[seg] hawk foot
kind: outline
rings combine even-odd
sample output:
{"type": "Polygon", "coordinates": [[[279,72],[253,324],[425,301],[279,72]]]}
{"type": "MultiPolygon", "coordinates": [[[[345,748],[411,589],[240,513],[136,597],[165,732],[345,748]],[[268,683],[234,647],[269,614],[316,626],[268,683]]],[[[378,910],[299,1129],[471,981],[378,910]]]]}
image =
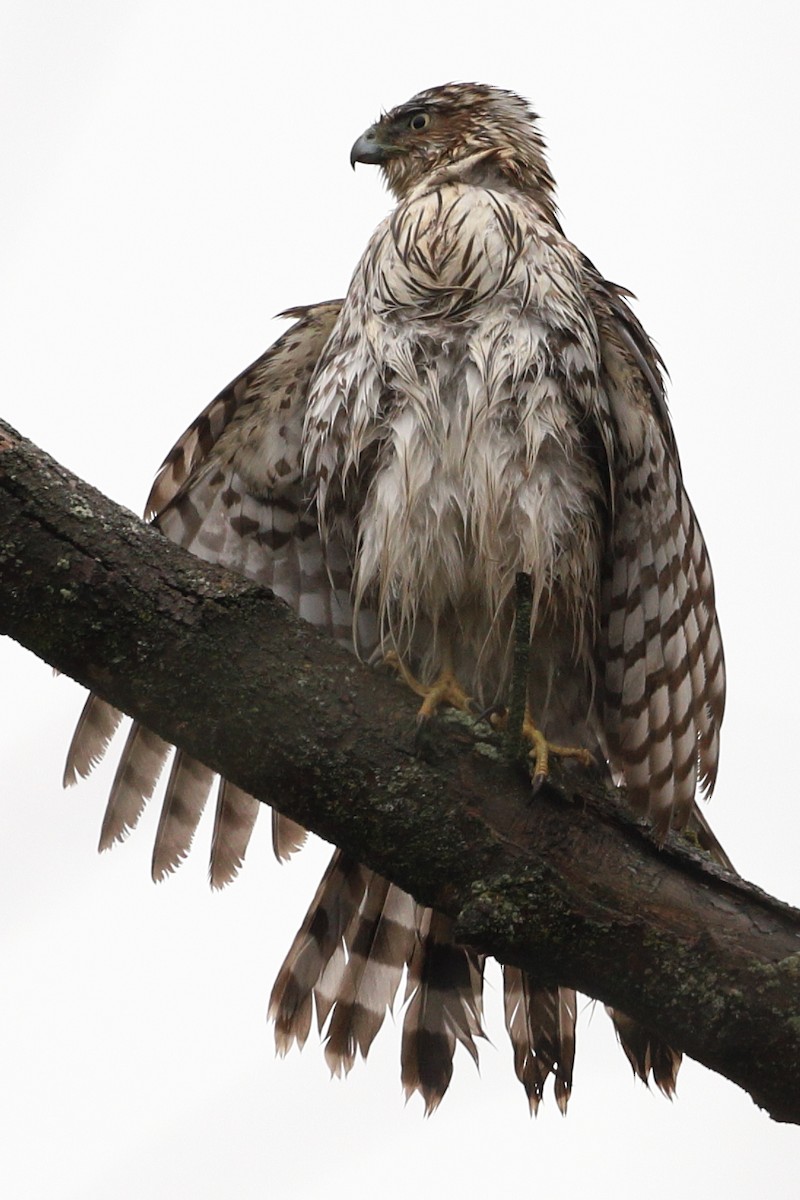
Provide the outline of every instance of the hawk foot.
{"type": "Polygon", "coordinates": [[[473,708],[471,699],[463,690],[450,667],[445,667],[432,685],[422,685],[394,651],[390,651],[384,658],[385,664],[396,670],[408,687],[416,694],[424,698],[417,715],[417,720],[421,722],[427,720],[435,714],[441,706],[445,704],[464,712],[472,712],[473,708]]]}
{"type": "Polygon", "coordinates": [[[522,728],[522,736],[532,747],[528,756],[531,763],[530,769],[533,794],[537,792],[548,777],[550,757],[572,758],[585,767],[596,766],[594,756],[585,748],[573,746],[565,746],[549,742],[541,731],[536,727],[529,712],[526,712],[522,728]]]}

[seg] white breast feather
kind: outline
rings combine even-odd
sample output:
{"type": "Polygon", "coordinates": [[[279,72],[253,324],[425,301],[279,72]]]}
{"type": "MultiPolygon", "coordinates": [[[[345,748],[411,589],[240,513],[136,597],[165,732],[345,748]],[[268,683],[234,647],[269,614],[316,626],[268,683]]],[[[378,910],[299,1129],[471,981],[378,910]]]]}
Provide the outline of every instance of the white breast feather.
{"type": "MultiPolygon", "coordinates": [[[[423,674],[438,669],[444,629],[461,626],[457,655],[474,677],[490,669],[489,690],[502,682],[509,632],[508,601],[517,571],[531,572],[539,603],[574,569],[569,549],[581,542],[597,543],[598,480],[576,428],[576,407],[592,405],[597,394],[598,348],[594,320],[582,292],[574,249],[543,221],[529,199],[451,183],[411,198],[377,229],[357,269],[337,325],[312,384],[305,433],[307,470],[318,479],[322,523],[337,521],[335,503],[328,512],[327,496],[342,494],[359,521],[354,582],[356,609],[366,596],[376,596],[384,633],[402,652],[424,642],[423,674]],[[573,335],[561,345],[556,335],[566,327],[573,335]]],[[[597,552],[583,555],[591,577],[573,581],[590,606],[597,588],[597,552]]],[[[595,614],[574,613],[577,627],[595,614]]]]}

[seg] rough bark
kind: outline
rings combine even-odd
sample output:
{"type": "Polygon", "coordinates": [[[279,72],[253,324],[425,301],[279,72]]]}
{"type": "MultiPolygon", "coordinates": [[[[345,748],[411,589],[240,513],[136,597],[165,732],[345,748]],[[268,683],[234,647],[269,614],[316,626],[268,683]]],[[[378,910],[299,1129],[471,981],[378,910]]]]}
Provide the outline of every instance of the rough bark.
{"type": "Polygon", "coordinates": [[[531,970],[544,982],[571,985],[638,1018],[696,1059],[740,1085],[778,1121],[800,1122],[800,913],[714,866],[691,844],[674,836],[660,849],[605,789],[570,774],[532,798],[526,774],[462,721],[441,722],[422,750],[414,734],[415,699],[388,674],[368,669],[294,617],[287,607],[260,587],[196,560],[65,470],[0,422],[0,631],[246,788],[401,885],[419,900],[456,917],[460,937],[506,962],[531,970]]]}

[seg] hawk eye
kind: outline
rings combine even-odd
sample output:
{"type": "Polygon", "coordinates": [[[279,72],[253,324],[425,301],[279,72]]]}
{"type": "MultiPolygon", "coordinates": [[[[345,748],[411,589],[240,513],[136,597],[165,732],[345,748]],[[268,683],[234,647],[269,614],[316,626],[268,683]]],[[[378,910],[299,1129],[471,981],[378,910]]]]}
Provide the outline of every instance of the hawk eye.
{"type": "Polygon", "coordinates": [[[425,112],[420,112],[413,115],[409,120],[409,128],[419,132],[430,124],[430,115],[425,112]]]}

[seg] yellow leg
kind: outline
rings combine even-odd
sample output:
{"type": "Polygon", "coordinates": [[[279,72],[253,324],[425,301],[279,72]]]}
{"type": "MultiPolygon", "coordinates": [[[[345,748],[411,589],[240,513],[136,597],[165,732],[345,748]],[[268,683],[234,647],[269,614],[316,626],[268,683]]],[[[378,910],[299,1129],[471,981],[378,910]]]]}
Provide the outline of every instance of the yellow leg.
{"type": "Polygon", "coordinates": [[[441,705],[446,704],[461,711],[472,712],[471,700],[461,687],[447,658],[437,679],[432,685],[427,686],[420,683],[395,652],[391,651],[386,656],[384,661],[396,670],[409,688],[424,699],[418,713],[418,720],[423,721],[434,715],[441,705]]]}
{"type": "Polygon", "coordinates": [[[521,735],[533,746],[528,756],[532,763],[531,774],[533,791],[537,792],[549,775],[549,761],[551,756],[563,758],[573,758],[586,767],[597,765],[592,754],[583,747],[564,746],[548,742],[544,734],[535,725],[529,710],[526,709],[521,735]]]}

